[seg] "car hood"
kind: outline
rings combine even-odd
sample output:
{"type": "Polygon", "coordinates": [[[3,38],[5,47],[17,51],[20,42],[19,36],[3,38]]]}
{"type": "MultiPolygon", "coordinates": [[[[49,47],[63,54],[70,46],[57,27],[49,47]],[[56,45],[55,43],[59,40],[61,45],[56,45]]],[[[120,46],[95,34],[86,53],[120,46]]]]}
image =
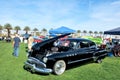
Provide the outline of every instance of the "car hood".
{"type": "Polygon", "coordinates": [[[36,44],[31,48],[34,50],[40,50],[41,47],[45,47],[43,48],[48,47],[52,46],[53,42],[57,40],[58,39],[59,39],[68,35],[70,35],[70,33],[66,33],[68,34],[62,34],[64,35],[57,36],[53,38],[48,39],[36,44]]]}

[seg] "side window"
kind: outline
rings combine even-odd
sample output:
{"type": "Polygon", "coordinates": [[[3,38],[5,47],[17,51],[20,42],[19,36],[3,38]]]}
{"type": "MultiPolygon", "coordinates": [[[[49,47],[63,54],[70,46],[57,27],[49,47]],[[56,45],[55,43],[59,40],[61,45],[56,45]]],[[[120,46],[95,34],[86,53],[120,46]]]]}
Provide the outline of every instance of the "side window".
{"type": "Polygon", "coordinates": [[[93,42],[88,43],[90,44],[90,48],[96,48],[96,44],[93,42]]]}
{"type": "Polygon", "coordinates": [[[67,40],[62,42],[62,46],[64,46],[68,47],[70,43],[70,42],[71,41],[67,40]]]}
{"type": "Polygon", "coordinates": [[[95,46],[96,44],[94,42],[90,42],[90,46],[95,46]]]}
{"type": "Polygon", "coordinates": [[[80,42],[81,49],[82,48],[89,47],[89,43],[87,41],[84,41],[80,42]]]}
{"type": "Polygon", "coordinates": [[[77,44],[76,42],[70,42],[70,45],[68,46],[75,48],[77,44]]]}

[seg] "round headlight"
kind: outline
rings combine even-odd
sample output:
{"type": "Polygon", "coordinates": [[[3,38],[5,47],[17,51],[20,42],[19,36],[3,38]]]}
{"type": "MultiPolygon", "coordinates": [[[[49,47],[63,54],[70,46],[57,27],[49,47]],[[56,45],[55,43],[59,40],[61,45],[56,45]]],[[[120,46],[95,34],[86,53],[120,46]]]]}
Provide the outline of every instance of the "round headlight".
{"type": "Polygon", "coordinates": [[[44,61],[46,63],[48,59],[49,58],[44,57],[43,59],[43,63],[44,61]]]}

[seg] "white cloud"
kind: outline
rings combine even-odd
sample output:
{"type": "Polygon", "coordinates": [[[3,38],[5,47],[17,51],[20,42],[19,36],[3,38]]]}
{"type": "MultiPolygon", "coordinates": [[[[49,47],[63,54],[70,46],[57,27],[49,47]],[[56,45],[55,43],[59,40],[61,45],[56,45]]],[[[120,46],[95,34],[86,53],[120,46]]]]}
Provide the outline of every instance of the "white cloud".
{"type": "Polygon", "coordinates": [[[120,1],[118,0],[119,1],[115,1],[111,3],[111,5],[116,6],[120,6],[120,1]]]}
{"type": "Polygon", "coordinates": [[[93,19],[97,19],[103,21],[109,22],[113,22],[114,21],[115,22],[119,20],[120,16],[119,17],[120,12],[119,8],[120,10],[120,4],[119,6],[120,2],[119,0],[119,2],[117,1],[118,2],[114,1],[116,2],[107,3],[103,3],[99,5],[94,6],[93,11],[91,14],[91,16],[93,19]],[[112,4],[112,5],[111,6],[111,4],[112,4]],[[113,4],[114,4],[114,5],[113,6],[113,4]]]}
{"type": "Polygon", "coordinates": [[[92,4],[92,6],[90,8],[91,12],[90,10],[90,19],[87,21],[83,22],[77,25],[85,26],[83,28],[83,29],[94,30],[107,30],[118,27],[120,26],[120,19],[119,21],[120,17],[120,9],[119,11],[120,7],[120,1],[116,1],[112,2],[107,2],[106,4],[106,2],[98,4],[92,4]]]}

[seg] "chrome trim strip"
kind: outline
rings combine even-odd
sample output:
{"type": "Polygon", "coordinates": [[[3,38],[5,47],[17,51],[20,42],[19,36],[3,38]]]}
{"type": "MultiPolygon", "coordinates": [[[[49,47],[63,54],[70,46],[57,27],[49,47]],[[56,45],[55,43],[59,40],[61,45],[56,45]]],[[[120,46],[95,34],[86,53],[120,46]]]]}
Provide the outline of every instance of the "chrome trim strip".
{"type": "Polygon", "coordinates": [[[87,58],[79,60],[68,62],[68,64],[69,64],[82,61],[90,59],[92,59],[92,57],[88,58],[87,58]]]}
{"type": "Polygon", "coordinates": [[[107,52],[106,54],[103,54],[97,57],[106,56],[107,56],[107,52]]]}

